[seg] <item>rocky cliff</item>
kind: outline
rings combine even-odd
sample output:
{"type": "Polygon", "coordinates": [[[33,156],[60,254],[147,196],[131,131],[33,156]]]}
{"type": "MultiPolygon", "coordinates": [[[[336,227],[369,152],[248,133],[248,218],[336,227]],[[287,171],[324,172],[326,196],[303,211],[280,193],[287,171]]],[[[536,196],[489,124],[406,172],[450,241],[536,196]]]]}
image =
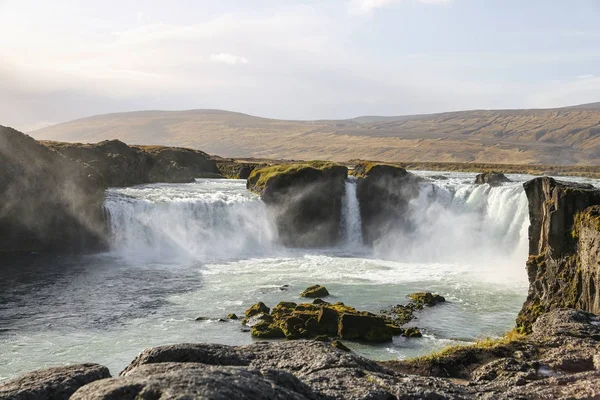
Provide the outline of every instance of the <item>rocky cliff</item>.
{"type": "Polygon", "coordinates": [[[364,243],[371,245],[392,229],[410,229],[407,211],[409,201],[418,195],[420,178],[400,167],[386,164],[362,163],[355,166],[354,175],[357,179],[357,194],[359,201],[364,243]]]}
{"type": "Polygon", "coordinates": [[[155,146],[130,146],[118,140],[110,140],[92,144],[69,143],[53,142],[41,142],[45,145],[77,163],[84,168],[92,171],[103,179],[105,187],[116,187],[157,182],[182,183],[192,182],[196,178],[206,177],[221,178],[221,174],[217,168],[216,163],[209,155],[198,150],[171,147],[155,146]]]}
{"type": "Polygon", "coordinates": [[[42,145],[30,137],[10,128],[0,126],[0,199],[0,252],[36,251],[59,252],[79,251],[98,248],[103,245],[104,231],[103,213],[104,189],[101,177],[42,145]]]}
{"type": "Polygon", "coordinates": [[[264,202],[273,210],[278,230],[280,240],[284,245],[294,247],[324,247],[336,245],[340,237],[341,213],[342,200],[345,193],[345,182],[348,171],[346,167],[335,163],[325,162],[311,162],[298,164],[280,164],[253,170],[247,181],[247,188],[260,194],[264,202]]]}
{"type": "Polygon", "coordinates": [[[527,270],[530,286],[527,299],[517,319],[517,325],[523,332],[530,332],[532,324],[541,314],[560,307],[576,308],[595,313],[600,313],[600,295],[597,290],[600,280],[600,220],[599,216],[600,191],[591,185],[557,181],[549,177],[542,177],[526,182],[524,186],[529,202],[530,225],[529,232],[529,258],[527,262],[527,270]]]}

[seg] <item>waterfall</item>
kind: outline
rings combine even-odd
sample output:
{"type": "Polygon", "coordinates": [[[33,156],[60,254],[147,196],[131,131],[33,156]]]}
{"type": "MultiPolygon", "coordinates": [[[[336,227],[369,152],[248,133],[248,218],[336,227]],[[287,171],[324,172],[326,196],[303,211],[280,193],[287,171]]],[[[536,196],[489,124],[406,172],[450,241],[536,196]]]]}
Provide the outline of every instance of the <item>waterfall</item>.
{"type": "Polygon", "coordinates": [[[209,181],[194,184],[180,185],[151,185],[122,189],[110,189],[104,204],[109,217],[109,225],[112,237],[112,251],[133,261],[188,262],[192,260],[208,261],[213,260],[226,260],[264,255],[273,251],[277,236],[272,219],[264,203],[255,196],[247,193],[245,188],[238,183],[209,181]]]}
{"type": "Polygon", "coordinates": [[[521,268],[527,256],[528,237],[527,230],[529,224],[528,211],[528,202],[521,183],[516,183],[495,187],[452,181],[437,181],[433,183],[422,183],[419,196],[410,201],[408,212],[410,230],[399,228],[388,231],[374,246],[375,256],[404,261],[419,262],[458,263],[475,265],[479,268],[504,268],[511,265],[521,268]]]}
{"type": "Polygon", "coordinates": [[[342,206],[342,220],[343,238],[345,246],[349,248],[361,247],[363,244],[361,220],[358,196],[357,195],[357,185],[355,177],[351,177],[346,180],[345,189],[345,195],[342,206]]]}

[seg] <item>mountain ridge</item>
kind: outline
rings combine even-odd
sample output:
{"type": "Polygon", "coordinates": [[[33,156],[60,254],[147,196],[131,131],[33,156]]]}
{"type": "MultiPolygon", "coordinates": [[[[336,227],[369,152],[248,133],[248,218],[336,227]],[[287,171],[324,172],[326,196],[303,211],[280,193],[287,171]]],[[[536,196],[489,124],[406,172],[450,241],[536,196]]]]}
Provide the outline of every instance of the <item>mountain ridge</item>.
{"type": "Polygon", "coordinates": [[[94,142],[110,139],[118,139],[131,144],[190,147],[227,157],[250,157],[280,159],[323,159],[342,161],[359,158],[386,161],[486,162],[491,163],[595,165],[600,163],[600,102],[548,109],[474,110],[400,116],[364,116],[338,120],[317,120],[311,121],[264,118],[237,112],[212,109],[199,109],[176,111],[147,110],[91,116],[47,127],[29,133],[37,139],[76,142],[94,142]]]}

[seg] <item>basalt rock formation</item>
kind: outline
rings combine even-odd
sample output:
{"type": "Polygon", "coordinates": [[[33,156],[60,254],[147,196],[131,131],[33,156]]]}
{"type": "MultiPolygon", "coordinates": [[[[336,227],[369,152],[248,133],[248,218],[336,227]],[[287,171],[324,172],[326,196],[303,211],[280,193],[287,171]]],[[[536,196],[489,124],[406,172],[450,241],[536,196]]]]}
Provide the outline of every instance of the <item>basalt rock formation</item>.
{"type": "Polygon", "coordinates": [[[262,199],[273,210],[280,239],[284,245],[292,247],[326,247],[335,245],[340,240],[341,210],[342,200],[345,193],[345,182],[348,171],[346,167],[335,163],[325,162],[312,162],[297,164],[281,164],[253,170],[247,181],[247,187],[252,191],[261,195],[262,199]]]}
{"type": "Polygon", "coordinates": [[[511,182],[511,180],[501,173],[497,172],[486,172],[477,175],[475,179],[475,184],[488,184],[491,186],[497,186],[503,183],[511,182]]]}
{"type": "Polygon", "coordinates": [[[0,252],[74,252],[100,248],[103,244],[105,226],[103,216],[104,186],[101,178],[92,170],[83,168],[65,157],[42,145],[30,137],[10,128],[0,126],[0,252]]]}
{"type": "Polygon", "coordinates": [[[600,294],[597,289],[600,284],[600,218],[598,217],[600,209],[600,191],[591,185],[562,182],[546,176],[526,182],[524,186],[529,202],[530,225],[529,232],[529,258],[527,262],[527,271],[530,284],[528,297],[517,319],[517,325],[523,332],[530,332],[533,323],[541,314],[560,307],[575,308],[595,313],[600,313],[600,294]]]}
{"type": "Polygon", "coordinates": [[[409,201],[419,195],[419,182],[423,180],[400,167],[386,164],[362,163],[355,166],[354,175],[357,179],[357,195],[359,200],[363,237],[365,244],[371,245],[392,229],[410,229],[407,211],[409,201]]]}
{"type": "Polygon", "coordinates": [[[338,348],[335,344],[311,340],[262,342],[237,347],[215,344],[182,344],[162,346],[144,350],[121,373],[119,377],[109,378],[106,371],[96,367],[100,373],[82,374],[80,366],[64,367],[58,375],[48,370],[37,371],[0,385],[0,399],[26,399],[30,400],[55,399],[68,399],[73,390],[79,388],[72,396],[73,400],[156,399],[193,398],[204,399],[242,398],[247,400],[270,399],[525,399],[533,398],[546,399],[560,398],[589,399],[600,397],[600,319],[588,313],[572,310],[560,309],[544,314],[533,326],[533,334],[482,346],[461,347],[441,354],[408,361],[375,362],[338,348]],[[17,397],[16,389],[26,394],[17,397]]]}
{"type": "Polygon", "coordinates": [[[158,146],[130,146],[118,140],[109,140],[93,144],[68,143],[54,142],[43,142],[43,144],[77,163],[84,168],[92,171],[103,179],[105,187],[118,187],[157,182],[176,183],[184,183],[193,182],[194,178],[210,177],[222,178],[215,162],[207,154],[197,150],[158,146]]]}

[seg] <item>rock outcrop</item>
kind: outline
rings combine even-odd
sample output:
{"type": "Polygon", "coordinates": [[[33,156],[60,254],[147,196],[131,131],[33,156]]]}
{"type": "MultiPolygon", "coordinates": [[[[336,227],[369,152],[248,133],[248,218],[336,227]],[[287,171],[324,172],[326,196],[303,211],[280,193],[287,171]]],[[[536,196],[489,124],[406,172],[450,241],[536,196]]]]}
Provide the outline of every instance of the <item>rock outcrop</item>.
{"type": "Polygon", "coordinates": [[[391,341],[393,336],[401,335],[409,337],[418,336],[414,334],[414,328],[403,329],[396,325],[388,315],[378,315],[364,311],[359,311],[340,302],[332,304],[319,299],[312,303],[299,304],[292,302],[281,302],[270,311],[262,302],[249,308],[246,312],[247,318],[242,322],[247,326],[252,328],[251,333],[253,337],[264,339],[271,338],[301,339],[306,338],[320,338],[324,340],[331,338],[337,338],[347,340],[356,340],[372,342],[382,342],[391,341]]]}
{"type": "Polygon", "coordinates": [[[0,126],[0,228],[0,252],[76,252],[101,248],[104,244],[105,228],[103,213],[104,189],[102,178],[90,170],[82,168],[73,162],[39,143],[30,137],[10,128],[0,126]]]}
{"type": "Polygon", "coordinates": [[[225,159],[217,156],[213,156],[213,158],[216,162],[218,169],[223,176],[229,179],[248,179],[252,171],[255,169],[263,168],[268,166],[268,164],[258,162],[254,163],[248,162],[239,162],[233,159],[225,159]]]}
{"type": "Polygon", "coordinates": [[[310,162],[298,164],[280,164],[253,170],[247,181],[247,187],[252,191],[261,195],[262,199],[274,212],[279,238],[284,245],[292,247],[327,247],[335,245],[340,240],[341,211],[342,201],[345,191],[345,181],[348,171],[346,167],[338,164],[327,162],[310,162]]]}
{"type": "Polygon", "coordinates": [[[419,183],[423,180],[400,167],[392,165],[371,163],[357,164],[354,169],[354,175],[357,179],[357,195],[359,200],[364,244],[371,245],[391,230],[400,229],[410,229],[407,211],[409,202],[419,195],[419,183]]]}
{"type": "Polygon", "coordinates": [[[56,367],[39,370],[29,373],[0,385],[0,400],[64,400],[68,399],[80,388],[92,382],[112,377],[106,367],[96,364],[81,364],[62,367],[56,367]]]}
{"type": "Polygon", "coordinates": [[[576,308],[596,313],[600,313],[600,299],[597,289],[600,284],[600,251],[599,247],[600,235],[598,213],[600,202],[600,191],[590,185],[558,181],[548,177],[542,177],[526,182],[524,186],[529,202],[530,225],[529,230],[529,258],[527,262],[527,271],[530,284],[528,297],[517,319],[517,325],[523,332],[530,332],[533,323],[542,314],[554,309],[563,307],[576,308]]]}
{"type": "Polygon", "coordinates": [[[491,186],[498,186],[504,183],[513,182],[503,174],[498,172],[486,172],[477,175],[475,179],[475,184],[488,184],[491,186]]]}
{"type": "Polygon", "coordinates": [[[600,318],[592,314],[570,309],[558,309],[543,315],[534,323],[531,335],[517,335],[513,338],[507,338],[497,341],[487,341],[474,346],[462,346],[449,349],[440,353],[406,361],[396,361],[382,362],[383,365],[400,373],[468,380],[471,393],[468,397],[475,395],[479,398],[502,398],[511,399],[546,398],[566,398],[589,399],[600,397],[600,318]]]}
{"type": "Polygon", "coordinates": [[[45,145],[77,163],[83,168],[90,171],[101,177],[106,187],[118,187],[157,182],[176,183],[183,183],[192,182],[196,178],[222,178],[216,164],[207,154],[197,150],[159,146],[130,146],[118,140],[108,140],[94,144],[51,142],[41,142],[45,145]]]}

